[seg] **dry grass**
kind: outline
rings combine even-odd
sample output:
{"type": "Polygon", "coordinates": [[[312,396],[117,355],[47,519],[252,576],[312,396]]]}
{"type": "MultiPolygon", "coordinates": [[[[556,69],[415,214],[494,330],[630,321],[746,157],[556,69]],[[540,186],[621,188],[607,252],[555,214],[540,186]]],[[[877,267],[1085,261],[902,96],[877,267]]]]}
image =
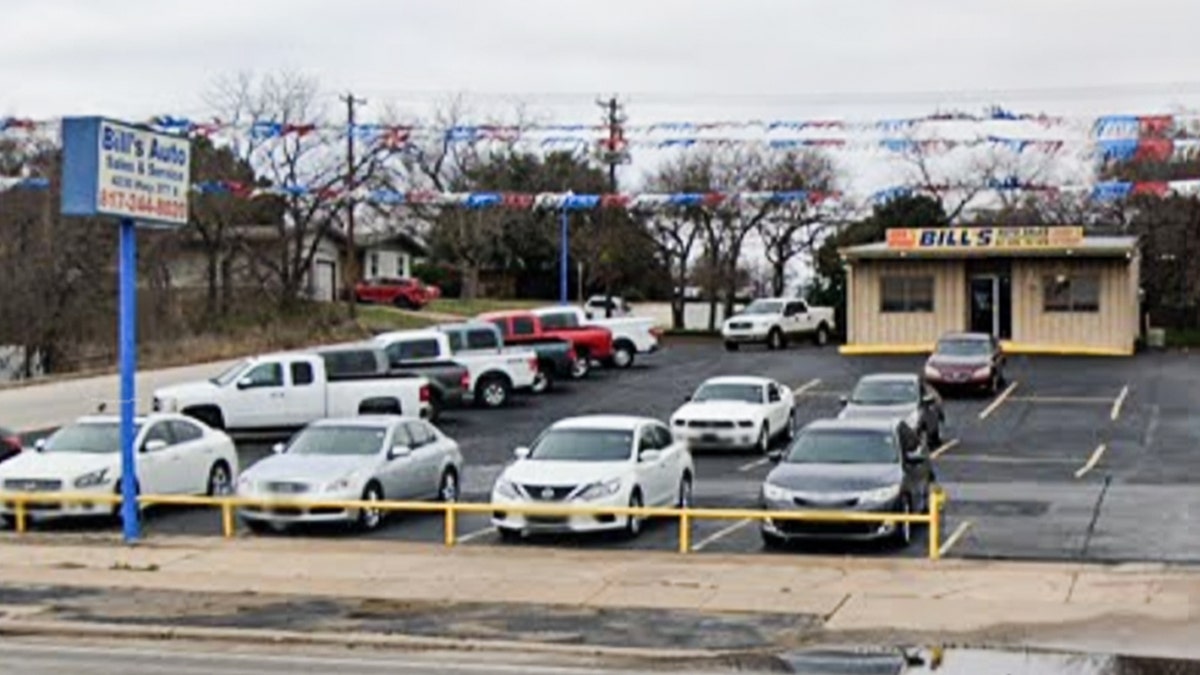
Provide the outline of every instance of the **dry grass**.
{"type": "Polygon", "coordinates": [[[454,298],[440,298],[431,302],[427,308],[430,312],[456,315],[464,317],[472,317],[487,312],[514,309],[526,309],[547,306],[555,303],[547,300],[501,299],[477,299],[469,300],[454,298]]]}

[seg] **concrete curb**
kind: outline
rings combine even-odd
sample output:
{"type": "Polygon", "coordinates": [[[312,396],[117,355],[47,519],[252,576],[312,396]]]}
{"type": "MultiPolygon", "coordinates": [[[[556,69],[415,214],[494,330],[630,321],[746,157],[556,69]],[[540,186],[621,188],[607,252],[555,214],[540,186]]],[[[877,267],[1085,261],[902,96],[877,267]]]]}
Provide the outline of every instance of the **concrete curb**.
{"type": "Polygon", "coordinates": [[[471,652],[532,653],[579,657],[595,657],[663,661],[688,660],[712,660],[732,653],[702,650],[672,650],[592,645],[569,645],[550,643],[503,640],[458,639],[394,634],[311,632],[257,629],[143,624],[95,623],[91,622],[0,618],[0,636],[46,636],[80,638],[103,638],[161,640],[187,640],[211,642],[390,648],[412,651],[464,651],[471,652]]]}

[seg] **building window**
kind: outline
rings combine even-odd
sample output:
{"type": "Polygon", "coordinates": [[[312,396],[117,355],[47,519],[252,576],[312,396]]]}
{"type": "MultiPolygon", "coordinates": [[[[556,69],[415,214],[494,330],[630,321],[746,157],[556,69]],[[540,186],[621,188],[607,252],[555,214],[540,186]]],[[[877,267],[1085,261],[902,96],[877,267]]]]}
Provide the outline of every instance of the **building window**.
{"type": "Polygon", "coordinates": [[[1044,312],[1098,312],[1100,307],[1100,286],[1099,277],[1095,275],[1081,275],[1073,276],[1060,275],[1043,277],[1044,312]]]}
{"type": "Polygon", "coordinates": [[[380,277],[379,266],[379,254],[375,252],[371,252],[368,256],[368,270],[369,268],[368,276],[372,278],[380,277]]]}
{"type": "Polygon", "coordinates": [[[933,277],[926,276],[920,277],[898,276],[896,277],[881,277],[881,304],[880,311],[884,313],[925,313],[932,312],[934,308],[934,289],[933,277]]]}

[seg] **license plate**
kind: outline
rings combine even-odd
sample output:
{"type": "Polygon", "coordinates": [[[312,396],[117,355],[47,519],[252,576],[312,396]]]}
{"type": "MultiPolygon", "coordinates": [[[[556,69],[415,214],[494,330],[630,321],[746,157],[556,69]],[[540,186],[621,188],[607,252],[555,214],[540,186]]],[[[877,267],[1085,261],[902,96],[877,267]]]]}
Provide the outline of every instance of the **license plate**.
{"type": "Polygon", "coordinates": [[[711,442],[715,442],[720,438],[716,434],[710,433],[702,434],[701,439],[702,441],[711,442]]]}

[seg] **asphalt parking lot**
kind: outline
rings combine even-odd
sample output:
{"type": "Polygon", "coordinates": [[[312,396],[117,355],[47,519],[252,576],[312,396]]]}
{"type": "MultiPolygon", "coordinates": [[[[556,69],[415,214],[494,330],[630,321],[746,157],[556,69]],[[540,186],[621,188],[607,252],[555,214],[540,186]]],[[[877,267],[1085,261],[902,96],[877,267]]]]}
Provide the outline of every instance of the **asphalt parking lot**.
{"type": "MultiPolygon", "coordinates": [[[[1191,416],[1200,401],[1200,358],[1186,353],[1155,353],[1127,359],[1010,356],[1009,385],[999,396],[947,397],[945,444],[935,450],[935,468],[949,496],[943,535],[949,557],[1114,561],[1200,561],[1200,416],[1191,416]]],[[[591,378],[541,397],[521,398],[511,409],[451,411],[439,425],[460,443],[467,461],[463,496],[471,501],[486,501],[492,482],[517,446],[526,445],[547,425],[566,416],[595,413],[645,414],[665,419],[702,380],[717,375],[753,374],[773,377],[797,390],[797,424],[836,414],[839,396],[848,392],[860,375],[872,372],[919,370],[922,357],[842,357],[832,348],[797,347],[781,352],[749,349],[727,354],[716,341],[676,341],[664,352],[642,360],[630,371],[596,371],[591,378]]],[[[771,463],[755,455],[698,453],[695,501],[701,507],[752,507],[771,463]]],[[[547,537],[514,545],[676,550],[678,543],[676,522],[650,523],[641,537],[630,542],[616,537],[547,537]]],[[[692,539],[696,551],[762,551],[756,524],[748,521],[699,521],[694,524],[692,539]]],[[[375,532],[365,536],[337,528],[308,529],[280,536],[359,536],[442,542],[441,516],[396,515],[375,532]]],[[[220,534],[220,515],[214,510],[161,508],[150,513],[145,528],[152,533],[220,534]]],[[[902,553],[883,546],[808,545],[783,554],[802,555],[806,552],[924,556],[928,546],[922,535],[902,553]]],[[[461,516],[457,531],[462,545],[500,544],[484,516],[461,516]]],[[[269,443],[248,440],[239,444],[244,467],[269,453],[269,443]]],[[[94,530],[95,523],[39,524],[41,530],[94,530]]]]}

